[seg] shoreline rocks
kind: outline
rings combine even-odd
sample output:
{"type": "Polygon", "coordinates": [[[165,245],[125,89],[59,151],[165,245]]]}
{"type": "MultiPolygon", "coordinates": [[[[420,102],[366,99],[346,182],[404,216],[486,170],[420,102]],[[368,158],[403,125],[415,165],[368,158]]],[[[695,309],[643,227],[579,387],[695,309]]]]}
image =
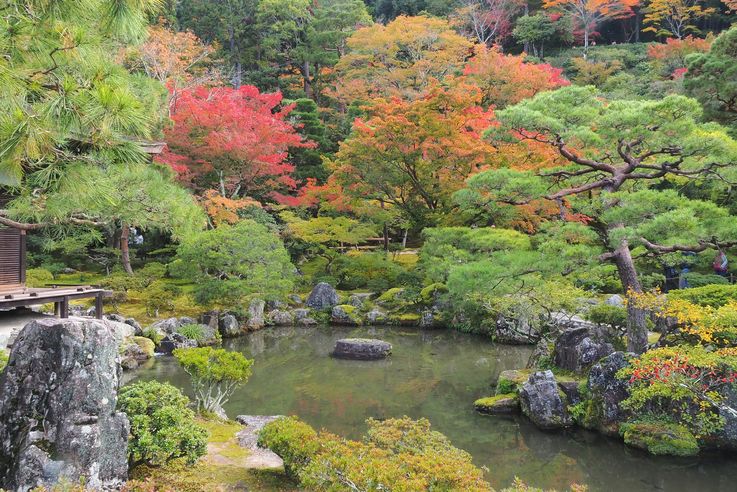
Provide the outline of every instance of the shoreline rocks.
{"type": "Polygon", "coordinates": [[[320,310],[329,309],[339,304],[340,300],[338,293],[331,285],[325,282],[319,282],[311,291],[305,303],[309,308],[320,310]]]}
{"type": "Polygon", "coordinates": [[[521,385],[519,395],[522,412],[540,429],[548,430],[564,428],[572,425],[573,421],[567,410],[565,402],[554,375],[551,370],[547,370],[532,373],[526,382],[521,385]]]}
{"type": "Polygon", "coordinates": [[[336,341],[335,348],[332,353],[333,357],[345,359],[360,360],[376,360],[385,358],[391,353],[392,345],[384,341],[375,339],[353,338],[341,339],[336,341]]]}

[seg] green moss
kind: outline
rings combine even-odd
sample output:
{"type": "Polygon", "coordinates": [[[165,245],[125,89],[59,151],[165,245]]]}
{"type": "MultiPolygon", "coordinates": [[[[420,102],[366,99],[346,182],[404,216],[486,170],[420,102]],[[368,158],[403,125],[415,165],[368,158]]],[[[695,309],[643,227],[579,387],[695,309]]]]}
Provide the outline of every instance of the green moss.
{"type": "Polygon", "coordinates": [[[7,364],[9,357],[7,353],[4,349],[0,349],[0,372],[2,372],[7,364]]]}
{"type": "Polygon", "coordinates": [[[654,455],[693,456],[699,453],[699,446],[696,438],[685,426],[669,422],[652,420],[654,421],[639,421],[622,424],[620,428],[620,433],[623,437],[626,444],[645,450],[654,455]]]}
{"type": "Polygon", "coordinates": [[[402,326],[417,326],[419,323],[421,318],[420,314],[416,313],[402,313],[400,314],[393,315],[389,317],[391,324],[396,324],[402,326]]]}
{"type": "Polygon", "coordinates": [[[436,293],[444,293],[448,290],[446,286],[442,283],[434,283],[422,289],[420,293],[420,296],[423,302],[428,305],[433,303],[435,299],[436,293]]]}
{"type": "Polygon", "coordinates": [[[520,369],[518,370],[511,370],[503,371],[499,376],[496,386],[496,395],[514,393],[518,390],[520,385],[524,383],[529,377],[531,371],[527,369],[520,369]]]}
{"type": "Polygon", "coordinates": [[[153,357],[155,350],[155,343],[149,338],[141,336],[133,336],[131,341],[140,347],[148,357],[153,357]]]}
{"type": "Polygon", "coordinates": [[[506,394],[499,394],[479,399],[474,402],[474,408],[481,413],[507,413],[506,411],[498,412],[499,407],[509,408],[511,406],[518,405],[519,400],[516,393],[508,393],[506,394]]]}
{"type": "Polygon", "coordinates": [[[396,287],[397,288],[392,288],[388,290],[382,294],[378,297],[377,301],[381,303],[396,303],[404,292],[404,288],[396,287]]]}

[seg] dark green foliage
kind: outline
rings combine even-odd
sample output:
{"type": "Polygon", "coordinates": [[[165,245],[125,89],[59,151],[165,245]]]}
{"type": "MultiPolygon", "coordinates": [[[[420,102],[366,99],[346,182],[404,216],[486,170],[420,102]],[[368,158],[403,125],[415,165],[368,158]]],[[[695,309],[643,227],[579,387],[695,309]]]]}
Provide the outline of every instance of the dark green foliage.
{"type": "Polygon", "coordinates": [[[346,290],[352,290],[360,288],[368,288],[373,291],[382,291],[398,284],[397,280],[401,273],[405,271],[403,267],[392,261],[386,253],[372,252],[373,253],[351,254],[342,255],[334,262],[333,275],[338,281],[338,288],[346,290]]]}
{"type": "Polygon", "coordinates": [[[127,414],[131,427],[131,434],[129,440],[129,462],[133,465],[145,463],[152,465],[163,465],[177,458],[185,458],[188,463],[193,463],[206,453],[208,432],[196,423],[194,413],[188,408],[189,400],[176,388],[167,383],[151,381],[137,383],[124,387],[120,392],[118,400],[118,409],[127,414]]]}
{"type": "Polygon", "coordinates": [[[713,284],[700,287],[670,291],[667,296],[672,299],[682,299],[701,306],[708,306],[716,308],[723,306],[729,302],[737,300],[737,285],[722,285],[713,284]]]}
{"type": "Polygon", "coordinates": [[[197,301],[203,304],[220,303],[232,306],[243,301],[247,295],[256,293],[271,298],[282,296],[292,289],[294,274],[294,268],[279,237],[264,226],[251,220],[244,220],[233,226],[222,225],[215,229],[193,235],[185,239],[180,246],[175,264],[175,271],[180,275],[196,283],[195,296],[197,301]]]}
{"type": "Polygon", "coordinates": [[[713,43],[709,52],[705,53],[692,54],[687,58],[688,68],[684,81],[684,86],[688,94],[696,98],[703,106],[706,117],[731,127],[733,132],[737,131],[737,27],[733,27],[718,36],[713,43]]]}
{"type": "Polygon", "coordinates": [[[177,329],[177,332],[182,335],[189,339],[201,342],[205,340],[205,334],[203,325],[195,324],[187,324],[177,329]]]}
{"type": "Polygon", "coordinates": [[[161,311],[172,312],[175,308],[174,300],[181,294],[181,288],[173,284],[161,281],[155,281],[148,286],[143,292],[144,300],[147,312],[151,316],[158,316],[161,311]]]}
{"type": "Polygon", "coordinates": [[[690,272],[685,275],[689,287],[697,288],[702,287],[709,285],[725,285],[730,283],[726,278],[716,274],[703,274],[696,272],[690,272]]]}
{"type": "Polygon", "coordinates": [[[322,163],[322,152],[328,144],[325,127],[320,118],[317,105],[312,99],[302,98],[292,102],[295,106],[289,116],[299,125],[298,131],[306,139],[316,143],[318,148],[298,148],[291,151],[291,161],[296,167],[293,177],[302,182],[308,178],[313,178],[322,183],[329,175],[322,163]]]}

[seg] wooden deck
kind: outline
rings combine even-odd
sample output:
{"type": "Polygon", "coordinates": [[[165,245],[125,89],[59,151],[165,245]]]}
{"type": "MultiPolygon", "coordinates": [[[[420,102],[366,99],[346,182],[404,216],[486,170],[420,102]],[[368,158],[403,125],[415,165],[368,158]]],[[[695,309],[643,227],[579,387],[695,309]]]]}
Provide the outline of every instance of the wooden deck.
{"type": "Polygon", "coordinates": [[[102,319],[103,309],[103,298],[111,296],[112,292],[104,289],[88,286],[61,286],[49,288],[20,288],[12,290],[0,290],[0,310],[9,309],[19,307],[44,304],[53,302],[55,306],[55,315],[61,318],[68,318],[69,301],[86,298],[95,298],[95,314],[98,319],[102,319]]]}

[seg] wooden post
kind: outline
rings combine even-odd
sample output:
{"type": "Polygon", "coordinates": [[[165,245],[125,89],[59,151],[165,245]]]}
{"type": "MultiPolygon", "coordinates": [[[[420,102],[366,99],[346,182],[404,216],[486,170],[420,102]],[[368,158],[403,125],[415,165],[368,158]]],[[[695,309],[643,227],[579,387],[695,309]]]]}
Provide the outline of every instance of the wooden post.
{"type": "Polygon", "coordinates": [[[97,319],[102,319],[103,317],[103,292],[98,292],[95,299],[95,315],[97,319]]]}
{"type": "Polygon", "coordinates": [[[59,302],[54,302],[54,313],[56,317],[61,317],[61,303],[59,302]]]}

